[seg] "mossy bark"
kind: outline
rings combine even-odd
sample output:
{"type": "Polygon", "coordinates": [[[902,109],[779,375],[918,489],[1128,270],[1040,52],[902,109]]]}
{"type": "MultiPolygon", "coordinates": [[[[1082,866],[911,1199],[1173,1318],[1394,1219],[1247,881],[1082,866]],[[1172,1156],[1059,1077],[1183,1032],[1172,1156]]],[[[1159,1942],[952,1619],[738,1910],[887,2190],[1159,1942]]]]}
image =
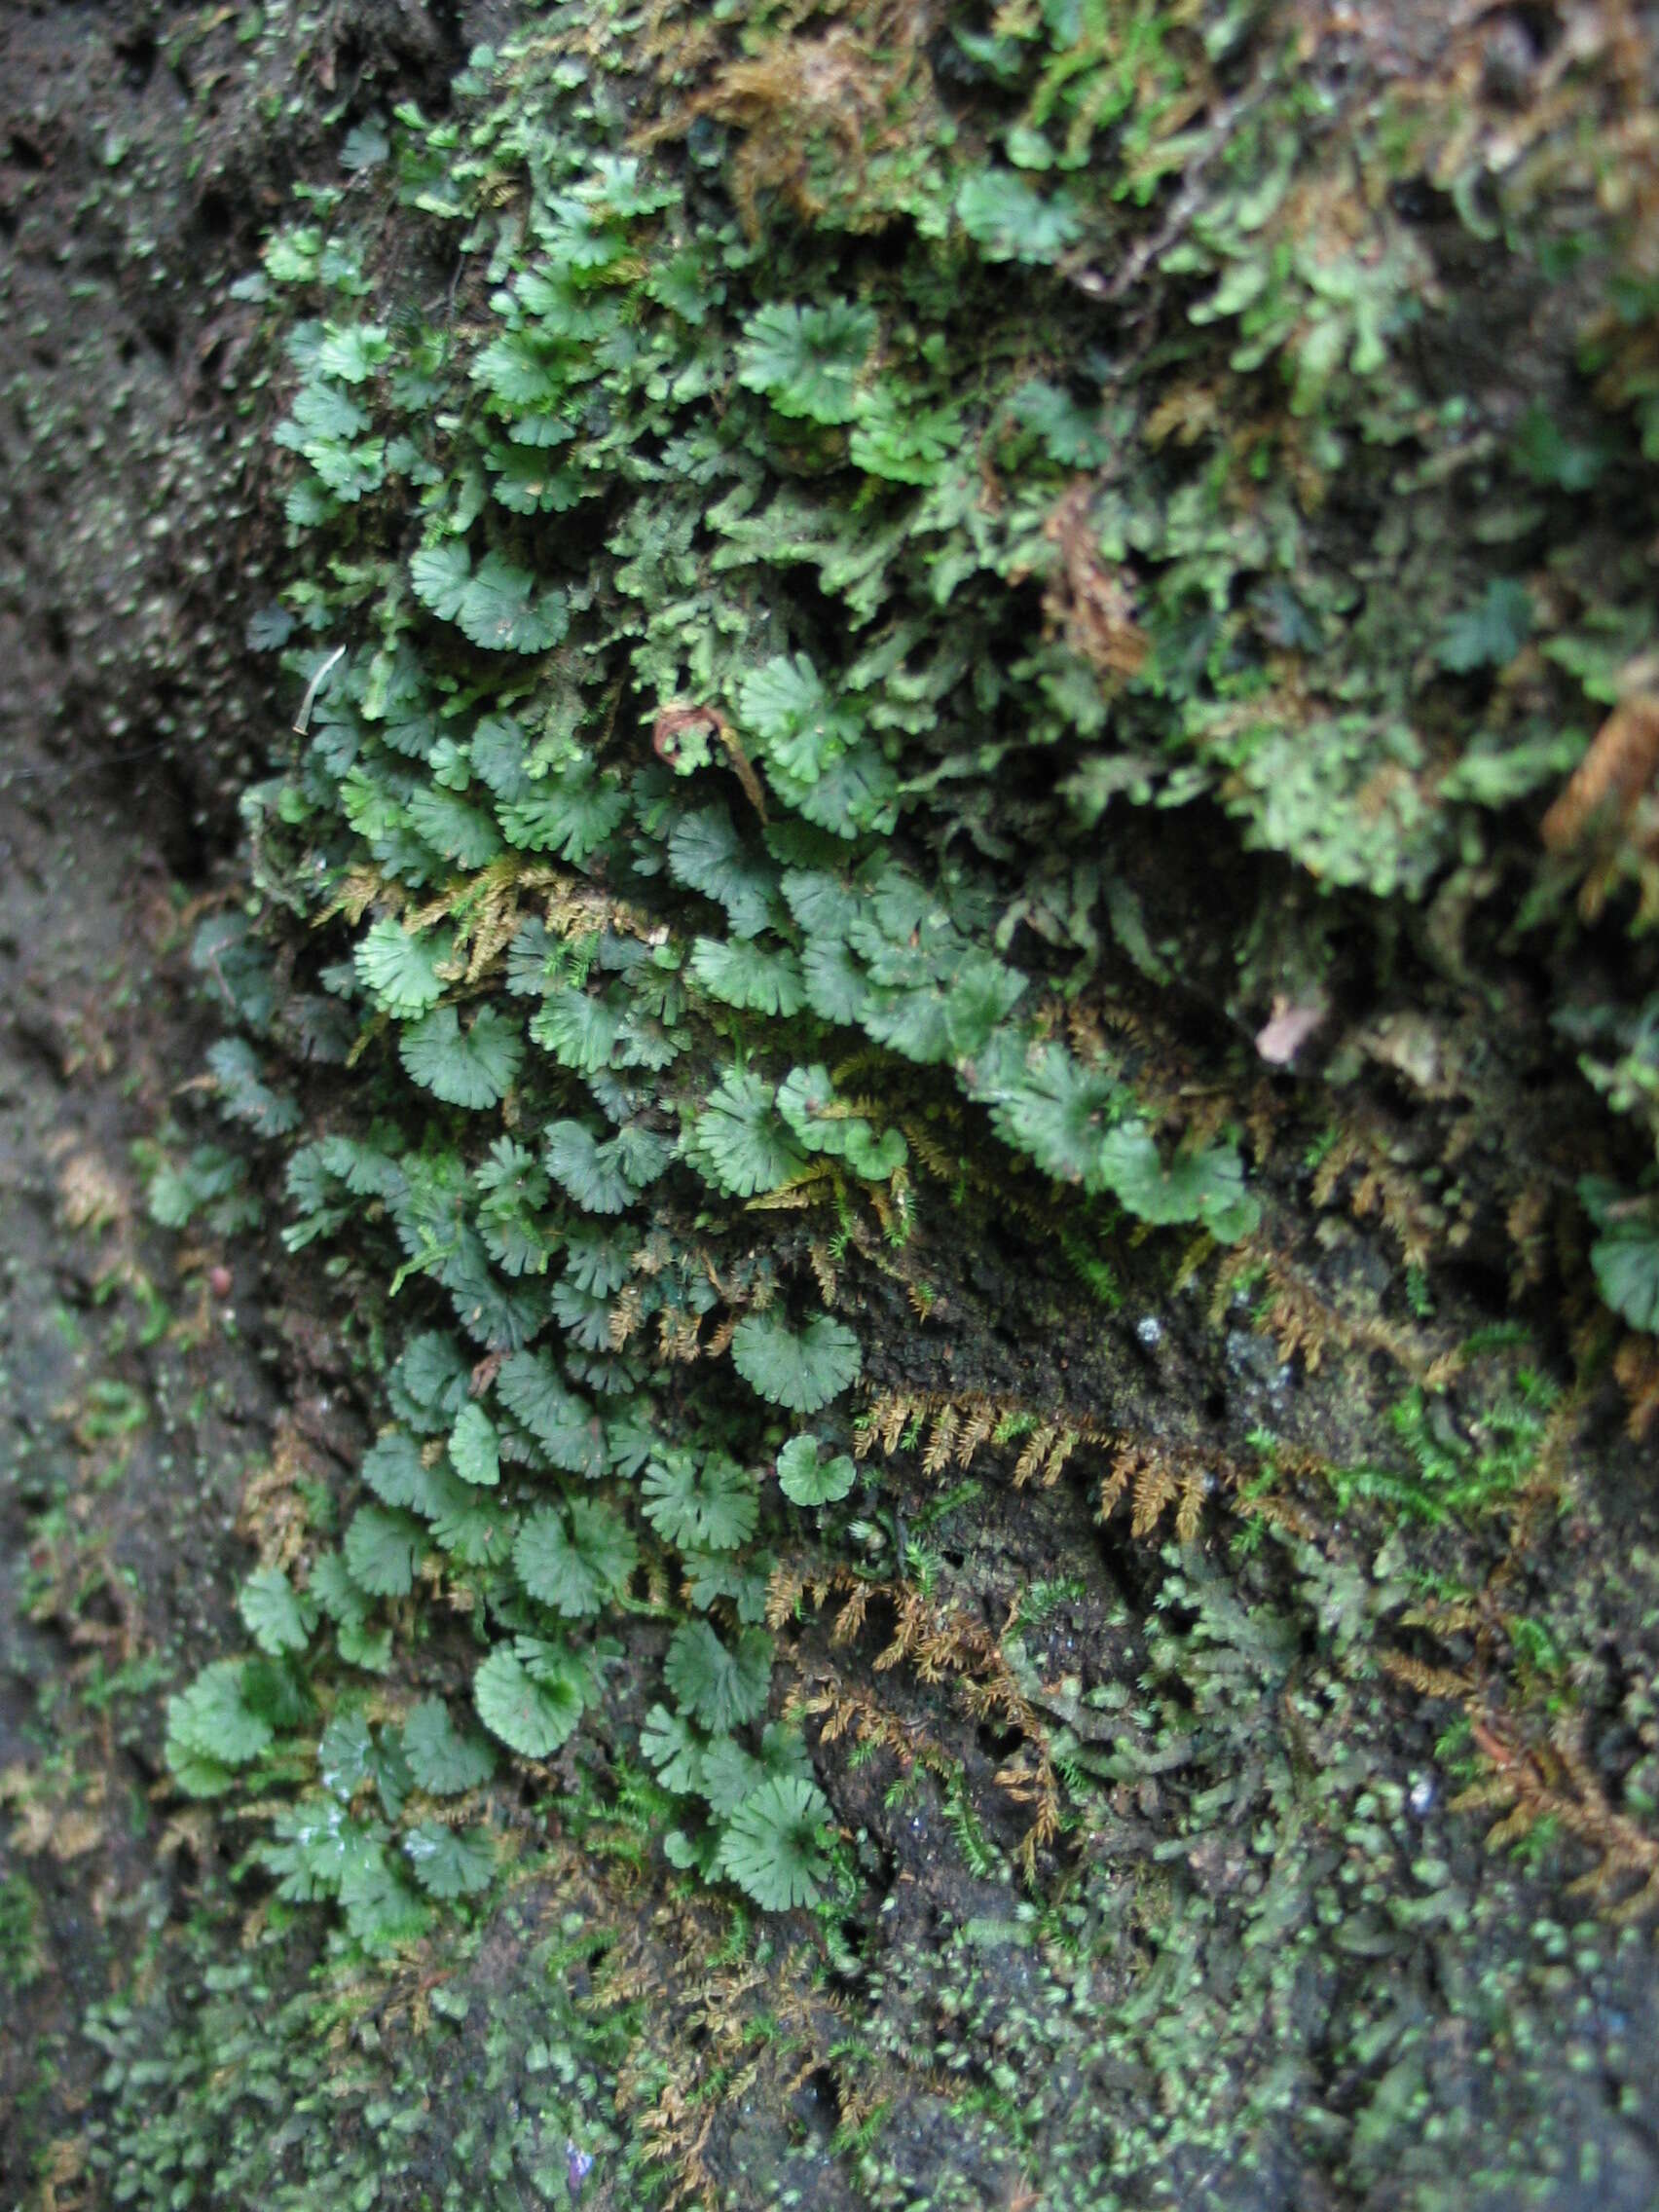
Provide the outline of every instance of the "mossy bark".
{"type": "MultiPolygon", "coordinates": [[[[662,1852],[676,1820],[642,1751],[680,1598],[666,1566],[637,1581],[579,1738],[502,1782],[485,1809],[508,1856],[491,1909],[461,1907],[375,1958],[254,1866],[234,1905],[227,1871],[249,1831],[136,1812],[137,1846],[38,1877],[74,1807],[159,1769],[164,1697],[217,1647],[92,1482],[77,1534],[102,1530],[164,1623],[118,1749],[32,1642],[18,1725],[18,1862],[0,1926],[33,2053],[13,2064],[15,2183],[97,2202],[1634,2207],[1652,2201],[1651,1944],[1620,1912],[1659,1887],[1651,1339],[1598,1301],[1597,1238],[1636,1235],[1650,1150],[1652,49],[1634,12],[1192,7],[10,11],[7,325],[16,499],[1,603],[18,793],[44,825],[95,793],[144,818],[105,865],[261,905],[279,1006],[259,1034],[308,1134],[396,1119],[397,1021],[425,997],[370,1000],[347,1067],[319,1035],[318,943],[342,969],[374,897],[415,911],[380,850],[307,875],[333,800],[287,736],[300,666],[269,657],[278,593],[353,650],[389,602],[453,697],[490,624],[547,619],[462,550],[452,607],[410,489],[370,488],[359,524],[272,436],[319,349],[318,318],[403,344],[433,328],[478,356],[584,68],[691,211],[687,239],[730,223],[725,380],[694,387],[752,411],[703,645],[651,627],[716,539],[691,475],[661,469],[661,543],[513,504],[501,541],[644,575],[638,733],[605,732],[606,791],[639,790],[640,838],[535,885],[626,911],[605,946],[724,930],[740,896],[654,852],[660,817],[708,799],[754,857],[805,781],[767,729],[755,669],[846,669],[879,502],[932,493],[971,438],[978,493],[916,528],[942,667],[956,623],[971,668],[885,756],[908,781],[894,865],[950,888],[951,925],[990,965],[1007,955],[1039,1026],[1019,1035],[1023,1088],[986,1075],[1005,1009],[932,1057],[897,1027],[834,1071],[870,1129],[905,1133],[910,1191],[845,1171],[838,1216],[719,1203],[765,1197],[688,1143],[650,1203],[651,1282],[693,1253],[731,1323],[821,1298],[860,1343],[864,1517],[776,1514],[768,1488],[771,1715],[797,1723],[833,1819],[835,1886],[816,1916],[765,1914],[662,1852]],[[351,281],[285,295],[255,257],[291,186],[360,242],[351,281]],[[38,1972],[99,1912],[149,1916],[153,1940],[107,2003],[38,1972]],[[1110,1071],[1112,1116],[1157,1133],[1152,1169],[1097,1171],[1062,1111],[1110,1071]]],[[[355,1484],[410,1302],[434,1330],[456,1324],[377,1219],[337,1228],[331,1278],[198,1215],[193,1265],[267,1272],[306,1425],[254,1417],[288,1474],[254,1484],[247,1526],[302,1587],[355,1484]]],[[[463,1709],[486,1598],[440,1558],[396,1634],[375,1727],[418,1694],[463,1709]]],[[[713,1403],[742,1456],[756,1427],[716,1362],[649,1385],[659,1434],[703,1435],[713,1403]]],[[[724,1045],[767,1051],[771,1002],[701,1001],[712,1089],[724,1045]]],[[[445,897],[496,997],[509,926],[445,897]]],[[[72,1641],[80,1605],[62,1574],[17,1590],[72,1641]]],[[[319,1803],[313,1752],[251,1793],[319,1803]]],[[[14,1476],[8,1509],[38,1546],[51,1500],[14,1476]]],[[[319,1661],[317,1722],[350,1702],[345,1662],[319,1661]]],[[[412,441],[482,368],[405,407],[412,441]]],[[[258,1033],[238,970],[202,980],[258,1033]]],[[[514,1347],[478,1337],[478,1403],[514,1347]]],[[[218,1141],[194,1096],[163,1136],[218,1141]]]]}

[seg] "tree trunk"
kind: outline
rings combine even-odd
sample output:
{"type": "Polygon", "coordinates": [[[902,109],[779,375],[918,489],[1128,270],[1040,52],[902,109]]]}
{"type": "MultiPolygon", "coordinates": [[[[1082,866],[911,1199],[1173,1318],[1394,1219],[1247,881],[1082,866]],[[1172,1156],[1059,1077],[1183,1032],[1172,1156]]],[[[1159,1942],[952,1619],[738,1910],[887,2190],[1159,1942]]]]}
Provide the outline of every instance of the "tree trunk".
{"type": "Polygon", "coordinates": [[[1639,10],[1102,0],[730,7],[7,6],[2,12],[6,528],[0,580],[1,820],[2,1666],[0,2174],[19,2203],[1208,2206],[1648,2205],[1657,2194],[1659,1794],[1655,1111],[1655,41],[1639,10]]]}

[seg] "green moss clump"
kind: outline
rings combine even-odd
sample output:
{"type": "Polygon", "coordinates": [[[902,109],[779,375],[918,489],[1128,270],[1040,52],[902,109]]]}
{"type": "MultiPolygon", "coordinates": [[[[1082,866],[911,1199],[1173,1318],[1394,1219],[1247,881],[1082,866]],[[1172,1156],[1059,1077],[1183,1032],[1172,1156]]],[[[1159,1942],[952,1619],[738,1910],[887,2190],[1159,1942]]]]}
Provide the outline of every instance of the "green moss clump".
{"type": "MultiPolygon", "coordinates": [[[[288,1528],[242,1596],[253,1651],[219,1659],[170,1703],[167,1759],[189,1794],[279,1804],[251,1849],[281,1926],[326,1902],[336,1962],[425,1957],[519,1881],[523,1792],[651,1880],[717,1994],[652,2012],[624,1974],[583,2014],[641,2167],[709,2201],[788,2203],[810,2186],[813,2119],[792,2105],[784,2148],[742,2109],[750,2088],[817,2079],[836,2109],[817,2172],[883,2206],[963,2203],[1043,2175],[1047,2205],[1282,2201],[1396,2177],[1430,2207],[1450,2152],[1501,2203],[1516,2128],[1567,2164],[1582,2124],[1507,2040],[1555,1936],[1503,1934],[1529,1875],[1484,1882],[1415,1828],[1397,1684],[1448,1698],[1501,1634],[1519,1710],[1547,1708],[1591,1610],[1530,1640],[1484,1604],[1512,1536],[1566,1489],[1556,1445],[1582,1399],[1459,1337],[1458,1257],[1484,1240],[1536,1274],[1545,1161],[1587,1091],[1512,1130],[1496,1112],[1573,1026],[1611,1103],[1591,1266],[1627,1320],[1646,1316],[1645,1082],[1646,945],[1588,1008],[1550,975],[1585,941],[1573,907],[1646,918],[1645,798],[1619,779],[1538,843],[1544,798],[1631,728],[1654,619],[1614,481],[1651,465],[1632,275],[1641,244],[1616,205],[1596,228],[1591,327],[1560,289],[1568,225],[1612,157],[1566,129],[1514,149],[1485,92],[1461,118],[1272,9],[1031,2],[960,21],[911,12],[553,8],[468,66],[441,122],[400,106],[362,193],[318,196],[264,257],[286,396],[288,577],[267,634],[300,706],[293,744],[245,796],[258,912],[208,927],[247,1035],[213,1063],[225,1111],[284,1150],[289,1248],[330,1256],[384,1337],[384,1409],[342,1536],[288,1528]],[[1536,394],[1447,359],[1477,298],[1527,302],[1553,348],[1536,394]],[[903,1827],[936,1829],[961,1880],[938,1926],[895,1928],[903,1827]],[[751,1909],[817,1915],[763,1995],[735,1972],[751,1909]],[[1002,1557],[949,1528],[979,1452],[1005,1473],[1002,1557]],[[1228,1419],[1154,1410],[1166,1325],[1228,1419]],[[941,1742],[937,1698],[900,1715],[876,1697],[889,1677],[959,1693],[968,1722],[941,1742]],[[1043,1518],[1066,1574],[1028,1605],[1017,1540],[1043,1518]],[[1524,960],[1544,983],[1521,1043],[1485,1037],[1524,960]],[[1249,1531],[1228,1571],[1198,1549],[1226,1492],[1249,1531]],[[1398,1243],[1396,1267],[1333,1217],[1339,1197],[1398,1243]],[[1299,1410],[1285,1382],[1294,1357],[1342,1379],[1299,1410]],[[848,1684],[836,1657],[877,1619],[889,1638],[848,1684]],[[1278,1083],[1326,1021],[1321,1088],[1278,1083]],[[1359,1080],[1382,1069],[1410,1103],[1392,1125],[1359,1080]],[[1464,2041],[1441,2034],[1425,1945],[1464,2041]]],[[[1615,51],[1570,56],[1577,115],[1629,113],[1615,51]]],[[[1568,1788],[1496,1739],[1533,1839],[1568,1788]]],[[[1474,1728],[1421,1741],[1419,1779],[1481,1750],[1474,1728]]],[[[200,1155],[162,1193],[209,1203],[200,1155]]]]}

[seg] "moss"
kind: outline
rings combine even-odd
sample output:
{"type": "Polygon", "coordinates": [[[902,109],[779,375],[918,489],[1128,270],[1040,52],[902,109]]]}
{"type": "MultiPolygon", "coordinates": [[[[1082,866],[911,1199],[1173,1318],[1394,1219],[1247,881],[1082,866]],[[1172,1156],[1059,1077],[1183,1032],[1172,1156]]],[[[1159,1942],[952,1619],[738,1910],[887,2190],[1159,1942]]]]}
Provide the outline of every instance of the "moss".
{"type": "MultiPolygon", "coordinates": [[[[1576,2086],[1597,2072],[1641,2111],[1641,1954],[1564,1898],[1573,1872],[1614,1912],[1650,1881],[1652,1554],[1601,1580],[1554,1566],[1550,1530],[1641,1521],[1603,1377],[1617,1352],[1567,1181],[1597,1152],[1599,1230],[1621,1240],[1647,1145],[1645,904],[1645,604],[1628,487],[1651,471],[1640,213],[1617,180],[1642,109],[1610,12],[1552,57],[1525,25],[1310,27],[1289,12],[1140,4],[960,11],[553,8],[470,61],[439,122],[405,102],[268,244],[258,282],[289,544],[256,637],[299,703],[294,737],[246,794],[248,913],[208,924],[199,957],[239,1026],[211,1065],[225,1115],[283,1150],[289,1249],[326,1255],[376,1336],[376,1444],[338,1501],[260,1519],[249,1634],[170,1702],[170,1769],[203,1805],[251,1812],[265,1935],[228,1971],[223,1925],[157,1949],[152,1992],[93,2023],[112,2059],[94,2157],[128,2196],[419,2203],[569,2194],[589,2150],[642,2201],[1268,2205],[1389,2189],[1401,2203],[1548,2201],[1593,2159],[1634,2193],[1644,2154],[1576,2086]],[[355,2049],[343,2083],[316,2046],[326,2026],[355,2049]],[[830,1458],[825,1496],[772,1479],[830,1458]]],[[[195,1144],[157,1174],[164,1214],[240,1204],[235,1155],[195,1144]]]]}

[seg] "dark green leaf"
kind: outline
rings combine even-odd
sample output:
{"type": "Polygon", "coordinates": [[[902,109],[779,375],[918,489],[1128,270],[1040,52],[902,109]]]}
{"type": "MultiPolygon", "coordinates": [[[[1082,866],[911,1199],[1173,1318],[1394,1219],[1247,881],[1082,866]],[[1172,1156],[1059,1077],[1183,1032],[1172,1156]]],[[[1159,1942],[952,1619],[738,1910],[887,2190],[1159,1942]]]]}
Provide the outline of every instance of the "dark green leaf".
{"type": "Polygon", "coordinates": [[[455,1008],[444,1005],[404,1030],[398,1050],[409,1076],[446,1103],[477,1111],[494,1106],[504,1096],[518,1071],[524,1051],[524,1040],[516,1023],[495,1007],[485,1007],[463,1031],[455,1008]]]}
{"type": "Polygon", "coordinates": [[[660,1536],[682,1549],[731,1550],[746,1541],[753,1532],[758,1516],[758,1493],[753,1478],[730,1457],[717,1451],[700,1455],[681,1447],[664,1455],[647,1468],[643,1485],[645,1515],[660,1536]]]}
{"type": "Polygon", "coordinates": [[[474,1403],[465,1407],[458,1418],[449,1437],[450,1458],[457,1475],[469,1486],[494,1489],[499,1482],[498,1440],[495,1426],[482,1407],[474,1403]]]}
{"type": "Polygon", "coordinates": [[[243,1585],[238,1604],[242,1618],[259,1648],[271,1656],[304,1649],[317,1621],[317,1604],[306,1594],[296,1592],[283,1571],[275,1566],[257,1568],[243,1585]]]}
{"type": "Polygon", "coordinates": [[[772,1639],[760,1628],[743,1631],[735,1648],[728,1647],[705,1619],[685,1623],[674,1634],[664,1665],[665,1677],[682,1712],[706,1729],[719,1733],[756,1717],[764,1709],[770,1684],[772,1639]]]}
{"type": "Polygon", "coordinates": [[[776,1307],[764,1312],[746,1314],[734,1331],[731,1348],[733,1362],[744,1379],[767,1401],[800,1413],[815,1413],[859,1379],[863,1366],[858,1339],[846,1325],[820,1311],[796,1330],[776,1307]]]}
{"type": "Polygon", "coordinates": [[[348,1567],[356,1586],[372,1597],[399,1597],[408,1595],[414,1585],[415,1570],[427,1541],[421,1525],[406,1515],[367,1505],[357,1511],[346,1532],[343,1549],[348,1567]]]}
{"type": "Polygon", "coordinates": [[[481,1828],[453,1828],[439,1822],[427,1822],[409,1830],[403,1837],[402,1849],[422,1889],[444,1900],[476,1894],[489,1886],[496,1872],[496,1852],[488,1831],[481,1828]]]}
{"type": "Polygon", "coordinates": [[[876,318],[869,310],[836,300],[825,308],[802,308],[786,303],[763,308],[750,319],[739,354],[738,378],[746,387],[766,394],[781,414],[831,424],[849,422],[856,412],[858,380],[876,334],[876,318]]]}
{"type": "Polygon", "coordinates": [[[474,1677],[474,1697],[479,1714],[491,1731],[518,1754],[531,1759],[545,1759],[568,1740],[580,1719],[584,1701],[579,1673],[572,1660],[560,1664],[525,1655],[534,1640],[520,1638],[514,1649],[499,1645],[479,1665],[474,1677]]]}
{"type": "Polygon", "coordinates": [[[826,1456],[816,1437],[798,1434],[783,1447],[776,1465],[783,1494],[798,1505],[809,1508],[845,1498],[855,1485],[857,1471],[853,1459],[845,1454],[826,1456]]]}
{"type": "Polygon", "coordinates": [[[456,1795],[480,1788],[489,1781],[495,1769],[495,1755],[487,1741],[456,1728],[446,1704],[438,1697],[428,1697],[415,1706],[406,1716],[402,1733],[402,1749],[417,1787],[432,1795],[456,1795]]]}
{"type": "Polygon", "coordinates": [[[1437,651],[1442,665],[1455,673],[1468,673],[1483,666],[1503,667],[1516,656],[1531,632],[1533,614],[1531,598],[1523,585],[1510,578],[1496,578],[1489,582],[1482,602],[1456,616],[1447,626],[1437,651]]]}
{"type": "Polygon", "coordinates": [[[806,1158],[776,1107],[772,1086],[755,1073],[732,1069],[716,1088],[694,1125],[693,1161],[716,1188],[731,1196],[746,1197],[779,1188],[805,1168],[806,1158]]]}
{"type": "Polygon", "coordinates": [[[621,1517],[602,1502],[578,1499],[566,1508],[546,1507],[534,1514],[522,1525],[513,1548],[514,1565],[528,1595],[571,1619],[596,1616],[632,1575],[638,1555],[634,1540],[621,1517]]]}
{"type": "Polygon", "coordinates": [[[787,1776],[768,1781],[739,1804],[723,1831],[719,1857],[721,1867],[763,1910],[780,1911],[816,1902],[830,1870],[822,1843],[830,1824],[830,1807],[815,1784],[801,1776],[787,1776]]]}

